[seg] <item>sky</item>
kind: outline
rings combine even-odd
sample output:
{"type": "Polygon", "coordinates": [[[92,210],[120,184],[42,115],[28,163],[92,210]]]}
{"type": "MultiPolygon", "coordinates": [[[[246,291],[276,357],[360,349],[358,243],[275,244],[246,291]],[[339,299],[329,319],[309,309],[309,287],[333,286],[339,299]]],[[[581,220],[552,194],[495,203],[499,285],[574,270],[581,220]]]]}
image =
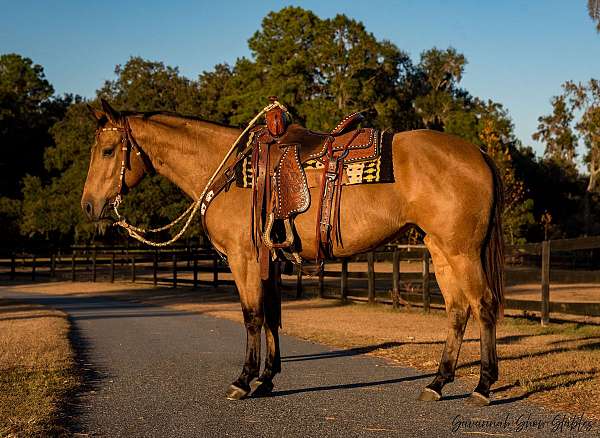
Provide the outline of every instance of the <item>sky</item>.
{"type": "Polygon", "coordinates": [[[292,5],[311,10],[324,19],[342,13],[363,23],[377,38],[391,41],[417,61],[421,52],[435,46],[439,48],[453,47],[466,56],[468,62],[462,84],[473,95],[502,103],[509,111],[518,137],[541,154],[543,146],[531,140],[531,134],[536,130],[538,117],[551,111],[550,98],[561,92],[561,84],[568,80],[583,81],[600,77],[600,37],[587,13],[587,0],[506,0],[500,1],[452,0],[350,1],[329,0],[295,2],[226,0],[216,1],[149,0],[141,1],[62,1],[0,0],[0,53],[18,53],[43,66],[47,77],[58,94],[73,93],[92,98],[105,80],[114,79],[114,65],[126,63],[132,55],[178,67],[185,76],[194,79],[202,72],[211,70],[218,63],[234,64],[237,58],[252,56],[247,46],[247,39],[260,28],[261,20],[268,12],[292,5]]]}

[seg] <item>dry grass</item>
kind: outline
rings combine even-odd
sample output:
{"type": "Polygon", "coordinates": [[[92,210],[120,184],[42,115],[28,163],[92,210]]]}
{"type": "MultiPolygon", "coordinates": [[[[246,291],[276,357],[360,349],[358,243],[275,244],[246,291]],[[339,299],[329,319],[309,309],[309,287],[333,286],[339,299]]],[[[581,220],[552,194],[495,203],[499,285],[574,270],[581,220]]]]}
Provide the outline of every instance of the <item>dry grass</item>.
{"type": "Polygon", "coordinates": [[[25,305],[5,300],[0,300],[0,436],[8,436],[12,437],[61,435],[67,432],[61,427],[60,408],[64,397],[78,385],[78,379],[74,372],[73,354],[68,339],[69,324],[64,313],[39,306],[25,305]]]}

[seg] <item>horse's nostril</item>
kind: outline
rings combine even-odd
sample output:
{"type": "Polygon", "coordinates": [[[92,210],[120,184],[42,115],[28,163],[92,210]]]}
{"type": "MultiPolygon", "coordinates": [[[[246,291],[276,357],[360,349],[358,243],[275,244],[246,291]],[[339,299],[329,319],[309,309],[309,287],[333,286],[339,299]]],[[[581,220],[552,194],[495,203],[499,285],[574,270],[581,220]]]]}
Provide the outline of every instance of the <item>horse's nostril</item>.
{"type": "Polygon", "coordinates": [[[93,211],[93,207],[91,203],[89,202],[88,201],[85,205],[85,211],[89,218],[90,217],[91,219],[93,211]]]}

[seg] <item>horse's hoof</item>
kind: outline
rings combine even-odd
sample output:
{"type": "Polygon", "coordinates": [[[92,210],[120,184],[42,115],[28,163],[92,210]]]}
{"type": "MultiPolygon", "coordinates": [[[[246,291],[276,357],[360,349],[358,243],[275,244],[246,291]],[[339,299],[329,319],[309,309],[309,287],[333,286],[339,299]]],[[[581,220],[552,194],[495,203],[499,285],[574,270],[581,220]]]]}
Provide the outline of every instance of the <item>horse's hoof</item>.
{"type": "Polygon", "coordinates": [[[250,393],[250,389],[244,389],[237,386],[233,384],[231,384],[228,389],[226,395],[227,399],[232,400],[240,400],[245,398],[250,393]]]}
{"type": "Polygon", "coordinates": [[[257,380],[256,383],[254,390],[252,394],[252,397],[264,397],[269,395],[272,391],[274,387],[274,384],[270,381],[263,381],[257,380]]]}
{"type": "Polygon", "coordinates": [[[472,392],[466,402],[470,405],[479,407],[486,406],[490,405],[490,398],[483,395],[477,392],[472,392]]]}
{"type": "Polygon", "coordinates": [[[430,388],[425,387],[421,393],[418,398],[419,401],[437,401],[441,399],[442,395],[436,391],[430,388]]]}

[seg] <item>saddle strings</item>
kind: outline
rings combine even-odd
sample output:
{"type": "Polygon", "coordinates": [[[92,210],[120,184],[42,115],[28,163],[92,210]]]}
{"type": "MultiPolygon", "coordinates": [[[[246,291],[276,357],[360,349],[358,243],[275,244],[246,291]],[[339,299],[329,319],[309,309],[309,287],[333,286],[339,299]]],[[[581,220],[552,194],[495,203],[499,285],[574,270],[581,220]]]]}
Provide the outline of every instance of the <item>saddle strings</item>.
{"type": "Polygon", "coordinates": [[[200,208],[208,190],[229,159],[244,136],[256,123],[265,113],[278,106],[285,111],[288,111],[281,103],[275,101],[262,109],[250,122],[234,142],[225,156],[207,183],[199,198],[195,201],[177,218],[170,223],[161,227],[147,230],[130,224],[122,217],[118,211],[118,207],[122,200],[120,199],[112,205],[118,220],[112,225],[122,227],[127,231],[130,236],[143,243],[155,247],[165,247],[179,240],[187,230],[197,212],[200,208]],[[169,240],[161,242],[152,241],[144,237],[143,234],[154,233],[166,230],[171,228],[184,219],[187,215],[188,217],[181,230],[169,240]]]}

